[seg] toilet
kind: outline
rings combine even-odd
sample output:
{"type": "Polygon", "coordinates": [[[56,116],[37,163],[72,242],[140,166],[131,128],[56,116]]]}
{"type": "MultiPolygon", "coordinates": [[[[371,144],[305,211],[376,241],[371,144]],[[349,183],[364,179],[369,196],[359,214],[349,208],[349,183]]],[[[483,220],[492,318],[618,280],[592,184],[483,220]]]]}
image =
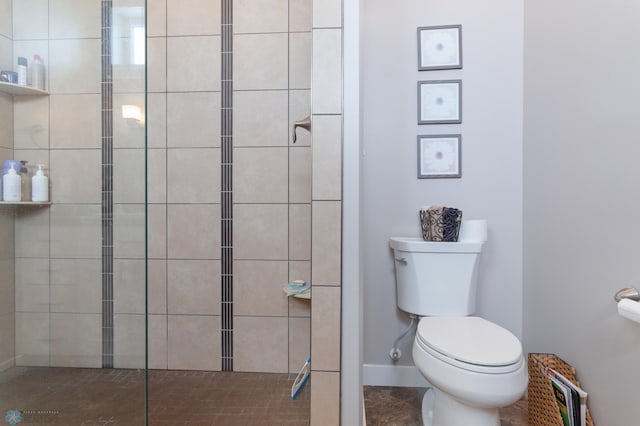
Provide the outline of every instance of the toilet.
{"type": "Polygon", "coordinates": [[[397,295],[397,304],[400,309],[419,318],[412,353],[415,366],[432,386],[425,393],[422,403],[423,424],[427,426],[500,426],[499,408],[513,404],[522,397],[527,387],[528,379],[527,367],[520,342],[511,332],[474,314],[476,306],[476,288],[479,258],[487,235],[486,220],[462,221],[458,242],[434,242],[416,238],[393,237],[389,240],[395,260],[397,295]]]}

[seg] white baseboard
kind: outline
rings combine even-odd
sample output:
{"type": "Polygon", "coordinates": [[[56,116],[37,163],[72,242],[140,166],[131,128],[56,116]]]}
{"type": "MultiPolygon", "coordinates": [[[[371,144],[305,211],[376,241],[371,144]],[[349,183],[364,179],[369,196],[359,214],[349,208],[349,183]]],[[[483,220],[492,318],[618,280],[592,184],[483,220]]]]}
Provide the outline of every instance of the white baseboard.
{"type": "Polygon", "coordinates": [[[429,387],[431,386],[417,369],[415,366],[395,366],[385,365],[363,364],[363,384],[367,386],[384,386],[407,387],[429,387]]]}

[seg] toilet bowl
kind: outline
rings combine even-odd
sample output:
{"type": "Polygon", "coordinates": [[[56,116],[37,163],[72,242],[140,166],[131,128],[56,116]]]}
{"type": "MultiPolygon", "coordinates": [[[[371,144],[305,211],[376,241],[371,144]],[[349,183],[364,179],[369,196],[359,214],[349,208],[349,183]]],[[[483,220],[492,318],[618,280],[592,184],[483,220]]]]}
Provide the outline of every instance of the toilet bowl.
{"type": "Polygon", "coordinates": [[[423,423],[428,426],[500,426],[499,408],[512,404],[521,398],[526,389],[528,381],[527,367],[520,342],[510,331],[475,315],[479,256],[488,236],[486,220],[463,221],[458,242],[435,242],[413,237],[392,237],[389,242],[395,260],[397,305],[403,311],[421,318],[418,325],[412,351],[415,365],[432,387],[427,390],[423,399],[423,423]]]}
{"type": "Polygon", "coordinates": [[[424,424],[428,426],[500,426],[499,408],[509,405],[520,399],[527,386],[528,379],[527,368],[518,339],[507,330],[479,317],[425,317],[420,320],[413,347],[413,358],[416,366],[433,388],[425,394],[422,407],[424,424]]]}

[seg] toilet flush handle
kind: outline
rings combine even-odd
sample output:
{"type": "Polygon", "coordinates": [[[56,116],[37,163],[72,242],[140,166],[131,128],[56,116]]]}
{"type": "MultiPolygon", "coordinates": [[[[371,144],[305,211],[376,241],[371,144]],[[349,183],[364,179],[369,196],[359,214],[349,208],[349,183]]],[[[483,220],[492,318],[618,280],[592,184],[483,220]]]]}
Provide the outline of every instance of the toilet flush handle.
{"type": "Polygon", "coordinates": [[[407,261],[405,258],[395,258],[395,261],[404,265],[407,265],[408,262],[407,261]]]}

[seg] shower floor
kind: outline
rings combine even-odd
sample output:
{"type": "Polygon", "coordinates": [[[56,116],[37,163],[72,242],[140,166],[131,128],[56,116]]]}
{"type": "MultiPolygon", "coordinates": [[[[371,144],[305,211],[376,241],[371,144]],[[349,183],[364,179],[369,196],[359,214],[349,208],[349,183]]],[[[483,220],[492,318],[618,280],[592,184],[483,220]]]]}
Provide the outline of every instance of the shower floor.
{"type": "MultiPolygon", "coordinates": [[[[295,375],[255,373],[149,370],[149,425],[197,425],[309,425],[310,397],[308,383],[293,402],[290,397],[290,391],[295,375]]],[[[144,425],[145,413],[145,372],[140,370],[28,367],[16,367],[0,374],[0,423],[11,410],[19,410],[23,423],[33,425],[144,425]]]]}

